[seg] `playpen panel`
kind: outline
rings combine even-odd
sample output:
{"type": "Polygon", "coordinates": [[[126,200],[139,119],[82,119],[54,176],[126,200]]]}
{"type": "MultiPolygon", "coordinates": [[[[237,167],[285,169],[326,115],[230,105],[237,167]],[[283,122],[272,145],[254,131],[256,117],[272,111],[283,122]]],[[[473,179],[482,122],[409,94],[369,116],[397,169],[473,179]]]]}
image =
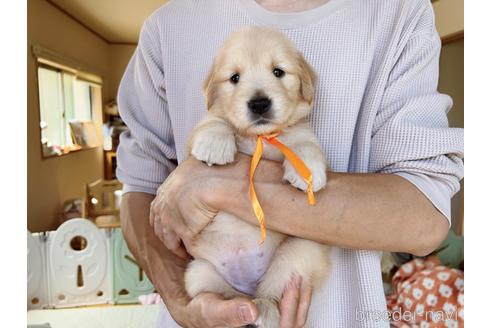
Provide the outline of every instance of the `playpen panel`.
{"type": "Polygon", "coordinates": [[[106,231],[98,229],[93,223],[86,219],[73,219],[63,223],[55,232],[50,232],[47,247],[48,252],[51,293],[51,304],[56,308],[108,303],[112,301],[112,274],[108,246],[109,235],[106,231]]]}
{"type": "Polygon", "coordinates": [[[49,291],[47,270],[46,263],[46,234],[40,234],[38,233],[32,234],[27,230],[27,309],[40,309],[49,307],[49,291]]]}
{"type": "Polygon", "coordinates": [[[154,291],[154,287],[143,271],[136,262],[127,245],[124,239],[120,228],[115,228],[112,232],[112,247],[113,269],[113,292],[115,303],[134,303],[138,302],[138,296],[151,293],[154,291]]]}

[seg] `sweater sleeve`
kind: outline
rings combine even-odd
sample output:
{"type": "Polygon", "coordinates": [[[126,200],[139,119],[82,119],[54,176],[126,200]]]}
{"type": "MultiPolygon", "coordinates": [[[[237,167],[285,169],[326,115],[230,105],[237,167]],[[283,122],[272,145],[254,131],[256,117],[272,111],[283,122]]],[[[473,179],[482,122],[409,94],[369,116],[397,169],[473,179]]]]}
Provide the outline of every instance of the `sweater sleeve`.
{"type": "Polygon", "coordinates": [[[161,50],[158,35],[158,27],[149,19],[144,24],[141,31],[137,48],[128,65],[121,82],[118,92],[118,105],[120,114],[129,129],[121,134],[117,155],[117,177],[124,185],[124,192],[134,191],[155,194],[158,187],[176,166],[176,154],[171,121],[169,117],[161,50]]]}
{"type": "Polygon", "coordinates": [[[400,175],[416,186],[451,223],[451,198],[460,188],[459,182],[463,176],[463,129],[448,127],[447,113],[452,106],[452,98],[437,91],[441,42],[435,27],[433,13],[430,6],[423,14],[414,30],[394,58],[394,62],[386,84],[380,108],[377,113],[372,133],[369,170],[373,172],[390,173],[400,175]]]}

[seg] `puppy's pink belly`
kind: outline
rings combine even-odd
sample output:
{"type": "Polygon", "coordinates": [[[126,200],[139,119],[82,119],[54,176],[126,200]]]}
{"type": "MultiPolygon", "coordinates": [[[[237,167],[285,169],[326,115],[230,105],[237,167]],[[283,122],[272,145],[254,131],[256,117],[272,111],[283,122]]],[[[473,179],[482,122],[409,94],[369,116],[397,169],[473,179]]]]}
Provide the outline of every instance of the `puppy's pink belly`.
{"type": "Polygon", "coordinates": [[[277,248],[286,237],[278,232],[268,230],[266,239],[263,244],[259,245],[259,228],[249,224],[232,215],[225,212],[219,212],[212,223],[202,231],[201,236],[189,251],[194,257],[206,260],[212,264],[225,281],[235,289],[245,294],[254,295],[261,279],[269,267],[277,248]]]}
{"type": "Polygon", "coordinates": [[[272,254],[265,254],[265,252],[259,248],[247,250],[240,248],[222,255],[218,258],[219,262],[215,266],[223,278],[235,289],[245,294],[254,295],[258,286],[260,280],[267,270],[270,264],[272,254]]]}

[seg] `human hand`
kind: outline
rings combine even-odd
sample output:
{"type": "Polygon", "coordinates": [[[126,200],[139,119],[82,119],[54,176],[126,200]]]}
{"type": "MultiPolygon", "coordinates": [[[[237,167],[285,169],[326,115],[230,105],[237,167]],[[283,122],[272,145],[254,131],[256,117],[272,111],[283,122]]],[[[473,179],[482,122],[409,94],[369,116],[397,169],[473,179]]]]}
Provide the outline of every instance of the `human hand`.
{"type": "MultiPolygon", "coordinates": [[[[251,158],[243,154],[238,154],[237,159],[234,163],[227,165],[210,167],[191,157],[179,165],[169,176],[159,189],[156,196],[151,205],[150,223],[155,233],[168,249],[181,258],[185,259],[189,256],[184,246],[191,245],[194,239],[210,222],[221,209],[214,206],[216,195],[231,196],[230,190],[233,185],[241,194],[236,196],[248,198],[247,188],[249,167],[251,158]],[[236,187],[241,184],[245,186],[244,190],[236,187]]],[[[280,181],[284,172],[280,163],[265,160],[260,162],[255,178],[256,181],[280,181]]]]}
{"type": "Polygon", "coordinates": [[[258,309],[252,301],[244,297],[237,297],[226,301],[221,295],[214,293],[201,293],[191,300],[186,307],[182,308],[179,313],[173,314],[181,326],[189,328],[218,328],[241,327],[249,324],[253,324],[258,316],[258,309]]]}
{"type": "Polygon", "coordinates": [[[206,165],[204,165],[192,158],[190,158],[181,164],[173,171],[159,188],[155,197],[151,204],[149,219],[155,233],[168,249],[180,258],[187,259],[189,256],[184,246],[189,244],[193,241],[195,236],[213,219],[217,212],[206,204],[206,191],[211,185],[211,180],[204,177],[213,178],[212,174],[206,165]]]}
{"type": "MultiPolygon", "coordinates": [[[[191,300],[186,307],[181,310],[177,315],[178,323],[185,327],[196,327],[205,328],[212,327],[216,328],[221,327],[239,327],[254,323],[259,315],[258,307],[249,299],[244,297],[239,297],[229,300],[225,300],[221,295],[213,293],[201,293],[191,300]],[[185,319],[183,321],[179,320],[179,316],[185,319]]],[[[294,277],[292,281],[286,287],[279,306],[280,316],[279,328],[303,328],[306,322],[312,294],[312,287],[304,284],[303,285],[301,277],[294,277]]]]}
{"type": "Polygon", "coordinates": [[[305,326],[312,295],[312,287],[302,281],[301,277],[297,276],[292,279],[292,280],[286,287],[279,305],[280,315],[280,328],[300,328],[305,326]]]}

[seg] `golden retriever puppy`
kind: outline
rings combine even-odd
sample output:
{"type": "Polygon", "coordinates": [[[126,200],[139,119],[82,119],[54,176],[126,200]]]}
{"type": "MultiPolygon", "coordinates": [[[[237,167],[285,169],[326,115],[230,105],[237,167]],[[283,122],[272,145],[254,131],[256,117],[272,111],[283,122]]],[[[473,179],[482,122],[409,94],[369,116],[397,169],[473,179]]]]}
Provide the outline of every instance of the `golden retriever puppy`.
{"type": "MultiPolygon", "coordinates": [[[[193,131],[188,150],[196,158],[209,164],[223,165],[233,162],[237,151],[252,155],[258,136],[279,133],[278,140],[295,152],[312,172],[313,180],[313,190],[317,191],[325,186],[327,166],[324,155],[313,132],[305,121],[313,105],[316,74],[290,40],[277,30],[258,27],[247,27],[234,32],[225,42],[219,51],[203,87],[209,114],[193,131]]],[[[278,303],[285,288],[295,274],[301,276],[304,282],[313,285],[315,289],[326,278],[329,268],[329,247],[315,242],[288,236],[268,230],[264,244],[259,244],[259,229],[228,213],[220,212],[202,232],[189,251],[195,259],[188,266],[185,278],[186,290],[192,298],[202,292],[214,292],[223,294],[227,298],[242,295],[252,296],[261,313],[255,325],[262,328],[279,327],[278,303]]],[[[306,192],[307,184],[291,164],[275,147],[265,142],[263,158],[283,162],[285,180],[306,192]]]]}

